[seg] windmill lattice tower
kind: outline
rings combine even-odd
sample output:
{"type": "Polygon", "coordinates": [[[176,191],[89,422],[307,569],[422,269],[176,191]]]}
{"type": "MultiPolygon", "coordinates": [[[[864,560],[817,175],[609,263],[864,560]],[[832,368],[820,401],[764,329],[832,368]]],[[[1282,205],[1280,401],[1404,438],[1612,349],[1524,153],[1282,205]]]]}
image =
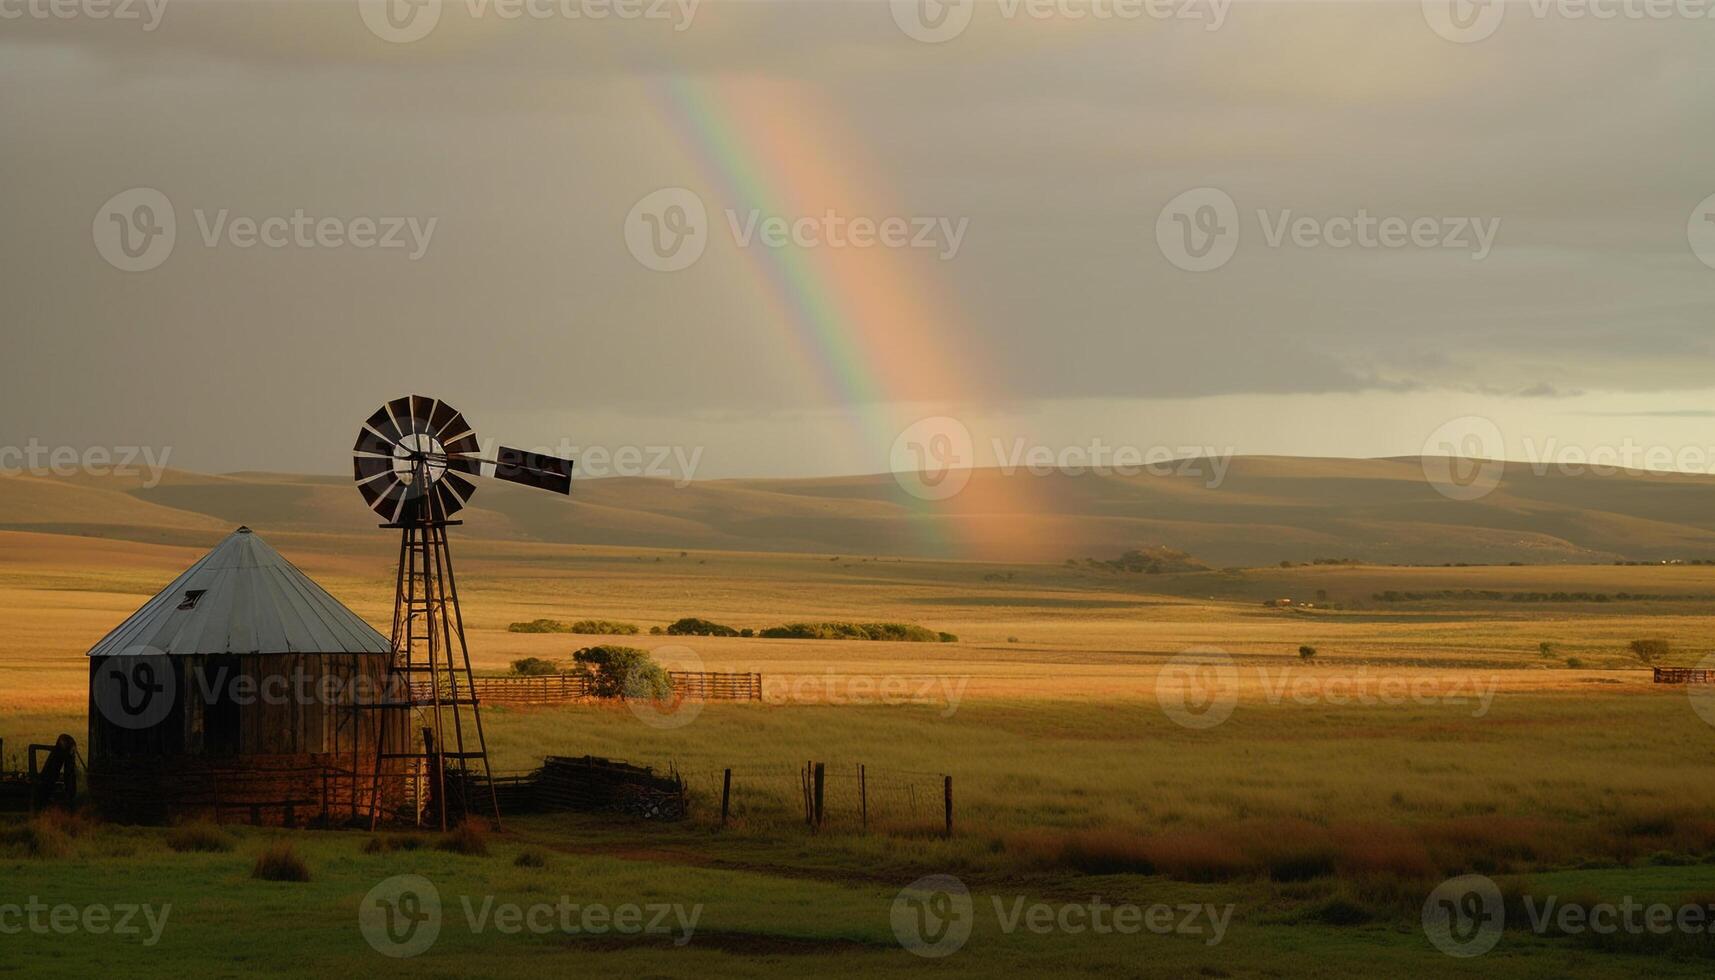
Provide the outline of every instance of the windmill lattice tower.
{"type": "Polygon", "coordinates": [[[379,730],[370,823],[376,825],[390,763],[407,762],[426,768],[431,812],[442,830],[467,814],[486,809],[498,827],[500,815],[472,671],[447,529],[463,523],[452,518],[476,491],[468,476],[481,476],[486,463],[496,479],[569,494],[573,461],[501,447],[495,460],[483,459],[476,434],[462,415],[445,402],[415,394],[390,401],[366,421],[354,446],[354,475],[366,503],[387,521],[381,527],[401,532],[392,627],[393,660],[388,690],[373,705],[379,730]],[[421,741],[412,729],[420,721],[421,741]],[[472,788],[480,780],[487,792],[472,788]]]}

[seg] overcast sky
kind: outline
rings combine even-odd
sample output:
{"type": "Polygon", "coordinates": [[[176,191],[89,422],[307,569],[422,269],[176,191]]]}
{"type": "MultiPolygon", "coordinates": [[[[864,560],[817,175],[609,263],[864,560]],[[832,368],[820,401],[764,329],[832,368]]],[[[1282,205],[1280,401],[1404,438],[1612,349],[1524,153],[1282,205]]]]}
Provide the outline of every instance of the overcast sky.
{"type": "Polygon", "coordinates": [[[357,425],[382,400],[414,390],[451,400],[488,436],[536,445],[700,448],[699,478],[885,471],[897,432],[923,415],[958,417],[985,463],[995,440],[1353,456],[1417,454],[1448,419],[1491,418],[1515,458],[1525,441],[1715,447],[1715,220],[1715,19],[1573,19],[1554,5],[1507,4],[1499,21],[1450,22],[1422,3],[1186,3],[1170,21],[1122,3],[897,5],[884,2],[655,2],[619,18],[596,0],[537,0],[516,20],[508,0],[455,0],[365,10],[354,0],[289,4],[114,0],[137,20],[88,17],[95,0],[55,17],[46,0],[0,0],[0,276],[6,356],[0,360],[0,445],[169,446],[176,467],[341,472],[357,425]],[[903,237],[859,247],[865,221],[903,237]],[[802,221],[783,244],[764,228],[771,218],[802,221]]]}

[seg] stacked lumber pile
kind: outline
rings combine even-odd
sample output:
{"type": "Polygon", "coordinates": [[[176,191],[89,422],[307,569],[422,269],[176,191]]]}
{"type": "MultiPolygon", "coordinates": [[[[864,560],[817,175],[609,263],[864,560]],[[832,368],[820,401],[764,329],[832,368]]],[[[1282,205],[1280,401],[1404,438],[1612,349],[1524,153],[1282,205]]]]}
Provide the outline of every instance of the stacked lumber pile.
{"type": "Polygon", "coordinates": [[[686,815],[685,782],[674,772],[664,776],[656,774],[652,769],[592,756],[576,757],[551,756],[546,759],[536,781],[535,794],[538,805],[546,809],[621,813],[644,819],[679,819],[686,815]]]}

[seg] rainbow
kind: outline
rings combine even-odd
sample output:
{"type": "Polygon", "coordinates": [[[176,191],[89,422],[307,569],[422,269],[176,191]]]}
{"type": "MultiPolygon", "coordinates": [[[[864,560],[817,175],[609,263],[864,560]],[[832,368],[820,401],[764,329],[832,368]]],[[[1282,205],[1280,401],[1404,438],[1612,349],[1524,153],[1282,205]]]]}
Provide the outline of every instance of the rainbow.
{"type": "MultiPolygon", "coordinates": [[[[888,409],[906,403],[970,404],[978,400],[982,346],[944,306],[930,276],[921,271],[925,257],[885,248],[806,249],[758,247],[743,249],[756,289],[766,298],[785,345],[819,389],[851,408],[856,421],[851,436],[864,458],[887,460],[900,425],[888,409]]],[[[830,209],[847,216],[901,214],[858,179],[852,162],[863,159],[860,145],[831,126],[837,114],[824,105],[807,105],[803,84],[775,78],[706,80],[677,77],[647,83],[649,101],[717,199],[708,202],[710,224],[722,228],[726,210],[785,216],[820,215],[830,209]]],[[[1019,514],[1031,511],[1024,479],[983,479],[981,473],[957,498],[915,504],[911,521],[927,550],[979,556],[993,549],[1002,530],[1015,541],[1020,529],[1010,524],[1019,514]]]]}

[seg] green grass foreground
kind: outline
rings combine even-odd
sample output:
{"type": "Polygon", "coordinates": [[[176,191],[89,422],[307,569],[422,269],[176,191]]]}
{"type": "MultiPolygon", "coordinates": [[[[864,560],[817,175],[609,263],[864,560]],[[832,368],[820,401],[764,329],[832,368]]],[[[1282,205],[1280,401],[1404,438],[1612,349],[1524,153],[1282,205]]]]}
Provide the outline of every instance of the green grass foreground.
{"type": "MultiPolygon", "coordinates": [[[[228,828],[236,844],[230,852],[174,852],[165,842],[167,830],[102,826],[79,829],[68,855],[0,858],[7,901],[38,900],[46,905],[170,905],[157,941],[148,936],[15,934],[4,936],[5,968],[31,976],[260,974],[274,976],[325,976],[331,973],[522,976],[543,972],[669,976],[750,975],[786,968],[826,975],[896,975],[930,966],[946,975],[991,976],[1000,971],[1217,977],[1406,975],[1548,977],[1707,976],[1707,959],[1597,952],[1572,939],[1539,938],[1513,929],[1489,955],[1463,962],[1431,948],[1412,914],[1348,927],[1317,922],[1314,915],[1339,888],[1334,882],[1288,887],[1261,881],[1195,885],[1146,876],[962,875],[974,897],[974,930],[961,950],[931,964],[900,947],[889,914],[900,888],[934,867],[935,847],[883,862],[833,861],[809,838],[727,838],[687,826],[640,829],[589,818],[543,815],[510,820],[505,834],[491,835],[487,855],[469,856],[436,848],[430,833],[419,848],[365,848],[372,835],[356,831],[289,832],[228,828]],[[1085,903],[1094,895],[1113,905],[1233,904],[1231,923],[1218,944],[1205,936],[1005,931],[994,903],[1085,903]],[[359,926],[359,907],[372,887],[403,873],[419,875],[434,884],[442,906],[442,926],[433,946],[413,958],[389,959],[372,949],[359,926]],[[681,907],[696,920],[688,940],[673,917],[663,932],[632,935],[500,930],[492,917],[476,928],[485,907],[560,903],[681,907]],[[309,882],[274,882],[251,877],[256,857],[286,838],[311,872],[309,882]],[[525,850],[547,857],[541,868],[514,865],[525,850]]],[[[1671,892],[1707,879],[1707,867],[1653,870],[1650,887],[1671,892]]],[[[1599,890],[1610,875],[1620,889],[1639,884],[1620,871],[1580,873],[1570,887],[1599,890]]]]}
{"type": "MultiPolygon", "coordinates": [[[[1596,698],[1512,692],[1478,715],[1473,704],[1361,706],[1242,704],[1226,724],[1201,732],[1175,726],[1154,705],[1134,702],[1000,702],[851,705],[708,704],[679,728],[650,723],[623,706],[487,712],[497,769],[527,768],[548,754],[601,754],[685,772],[697,806],[691,821],[666,825],[569,814],[516,815],[480,846],[392,832],[120,827],[77,820],[0,827],[0,903],[172,903],[167,929],[151,947],[135,936],[0,935],[1,965],[37,976],[209,974],[327,975],[330,971],[505,976],[554,970],[669,976],[749,975],[788,969],[831,975],[885,975],[928,967],[951,976],[1008,972],[1183,976],[1705,976],[1710,966],[1708,937],[1603,945],[1587,936],[1535,936],[1515,921],[1494,951],[1473,960],[1453,960],[1430,945],[1419,923],[1424,897],[1445,877],[1472,872],[1492,875],[1515,905],[1519,894],[1686,903],[1708,895],[1715,866],[1707,728],[1679,697],[1640,694],[1596,698]],[[692,938],[471,930],[463,905],[557,903],[702,906],[692,938]],[[1089,903],[1233,906],[1223,937],[1006,931],[994,905],[1089,903]],[[956,874],[974,895],[974,934],[957,954],[931,963],[901,948],[889,917],[899,889],[927,874],[956,874]],[[427,877],[441,893],[446,923],[431,950],[409,960],[374,952],[358,927],[358,905],[376,884],[401,873],[427,877]],[[828,762],[828,827],[814,836],[802,825],[794,775],[807,759],[828,762]],[[307,883],[253,878],[260,855],[283,840],[308,871],[307,883]],[[712,825],[720,770],[735,767],[734,824],[723,831],[712,825]],[[939,837],[939,773],[955,775],[957,828],[951,840],[939,837]],[[860,761],[871,775],[872,832],[861,832],[851,794],[860,761]]],[[[15,733],[76,729],[73,716],[8,715],[15,733]]]]}

